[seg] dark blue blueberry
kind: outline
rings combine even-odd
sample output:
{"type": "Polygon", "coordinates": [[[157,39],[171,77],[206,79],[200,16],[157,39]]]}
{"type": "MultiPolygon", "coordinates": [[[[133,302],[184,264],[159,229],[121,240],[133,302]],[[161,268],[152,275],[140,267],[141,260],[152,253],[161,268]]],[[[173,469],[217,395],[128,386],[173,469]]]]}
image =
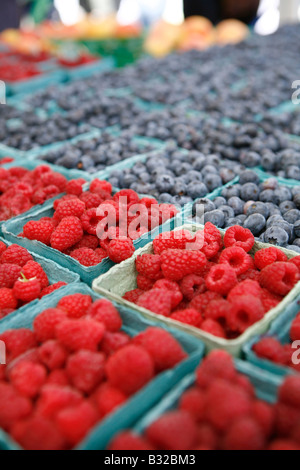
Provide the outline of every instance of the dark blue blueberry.
{"type": "Polygon", "coordinates": [[[279,203],[284,202],[290,200],[292,200],[292,193],[290,189],[286,187],[282,186],[280,187],[274,191],[275,197],[277,197],[279,201],[279,203]]]}
{"type": "Polygon", "coordinates": [[[300,238],[296,238],[293,243],[293,245],[298,246],[300,249],[300,238]]]}
{"type": "Polygon", "coordinates": [[[228,200],[228,204],[234,211],[235,215],[243,214],[244,210],[244,207],[245,203],[238,197],[232,197],[228,200]]]}
{"type": "Polygon", "coordinates": [[[272,152],[268,152],[262,157],[261,164],[264,170],[269,171],[275,171],[277,167],[278,161],[279,160],[277,155],[272,152]]]}
{"type": "Polygon", "coordinates": [[[242,187],[238,184],[230,186],[229,186],[223,189],[221,195],[228,200],[232,197],[240,197],[241,188],[242,187]]]}
{"type": "Polygon", "coordinates": [[[169,192],[171,191],[173,187],[175,182],[173,177],[167,174],[163,174],[157,178],[156,185],[157,189],[161,192],[169,192]]]}
{"type": "Polygon", "coordinates": [[[252,232],[254,236],[259,236],[266,226],[266,220],[264,216],[260,214],[253,214],[246,218],[244,222],[244,227],[248,229],[252,232]]]}
{"type": "Polygon", "coordinates": [[[200,182],[191,182],[187,187],[187,195],[193,200],[197,199],[198,198],[202,198],[206,196],[209,192],[207,187],[204,183],[200,182]]]}
{"type": "Polygon", "coordinates": [[[216,174],[207,174],[204,179],[204,182],[210,192],[212,192],[223,184],[220,176],[216,174]]]}
{"type": "Polygon", "coordinates": [[[220,228],[223,228],[225,225],[225,213],[220,210],[213,210],[215,211],[208,212],[204,215],[204,219],[205,223],[210,222],[214,225],[220,228]]]}
{"type": "Polygon", "coordinates": [[[233,218],[234,218],[235,214],[233,209],[229,206],[227,205],[223,205],[225,206],[220,206],[219,209],[220,210],[224,213],[225,217],[225,221],[226,220],[233,218]]]}
{"type": "Polygon", "coordinates": [[[228,204],[227,203],[226,199],[223,197],[218,197],[214,199],[214,204],[217,209],[221,206],[224,205],[228,204]]]}
{"type": "Polygon", "coordinates": [[[270,216],[277,215],[281,215],[281,212],[279,208],[275,204],[267,202],[267,203],[264,204],[267,206],[267,207],[269,211],[270,215],[270,216]]]}
{"type": "Polygon", "coordinates": [[[294,224],[294,232],[296,237],[299,238],[300,238],[300,220],[297,220],[294,224]]]}
{"type": "Polygon", "coordinates": [[[300,168],[297,166],[291,166],[287,168],[286,173],[286,177],[290,179],[298,180],[299,182],[300,178],[300,168]]]}
{"type": "Polygon", "coordinates": [[[239,179],[240,185],[243,185],[247,183],[253,183],[258,185],[260,180],[259,177],[254,171],[250,170],[246,170],[241,173],[239,179]]]}
{"type": "Polygon", "coordinates": [[[288,222],[289,224],[293,224],[297,221],[300,220],[300,211],[296,209],[292,209],[284,214],[284,220],[288,222]]]}
{"type": "Polygon", "coordinates": [[[199,199],[193,206],[193,217],[196,213],[196,209],[197,211],[198,209],[203,211],[203,213],[210,212],[216,209],[215,204],[210,200],[206,198],[202,198],[204,199],[199,199]]]}
{"type": "Polygon", "coordinates": [[[259,200],[264,203],[274,203],[274,201],[279,202],[278,198],[275,198],[274,191],[270,189],[269,189],[262,191],[259,196],[259,200]]]}
{"type": "Polygon", "coordinates": [[[236,174],[234,171],[234,170],[226,168],[221,168],[220,171],[220,175],[224,184],[226,184],[230,182],[235,178],[236,174]]]}
{"type": "Polygon", "coordinates": [[[255,152],[242,152],[240,158],[240,162],[247,167],[252,168],[253,168],[260,165],[261,161],[261,158],[259,154],[255,152]]]}
{"type": "Polygon", "coordinates": [[[243,185],[241,189],[241,198],[245,201],[249,201],[253,200],[254,201],[258,201],[260,192],[258,187],[256,184],[252,183],[247,183],[243,185]]]}
{"type": "Polygon", "coordinates": [[[288,244],[289,240],[289,236],[287,232],[282,228],[278,226],[275,225],[267,229],[264,235],[264,239],[265,243],[284,247],[288,244]]]}
{"type": "Polygon", "coordinates": [[[300,192],[296,194],[295,193],[293,200],[297,208],[300,209],[300,192]]]}
{"type": "Polygon", "coordinates": [[[267,222],[267,228],[268,228],[274,225],[279,225],[284,222],[284,220],[281,214],[277,214],[270,217],[269,218],[267,222]]]}
{"type": "Polygon", "coordinates": [[[202,182],[203,180],[203,178],[200,172],[194,170],[187,172],[186,178],[188,183],[196,181],[198,181],[202,182]]]}
{"type": "Polygon", "coordinates": [[[254,203],[248,208],[247,212],[247,216],[249,216],[255,214],[259,214],[263,215],[265,219],[269,219],[267,218],[271,215],[270,214],[268,207],[263,203],[259,201],[254,203]]]}
{"type": "Polygon", "coordinates": [[[289,211],[295,209],[296,209],[296,205],[291,201],[284,201],[286,202],[282,202],[279,206],[279,208],[282,214],[284,214],[289,211]]]}

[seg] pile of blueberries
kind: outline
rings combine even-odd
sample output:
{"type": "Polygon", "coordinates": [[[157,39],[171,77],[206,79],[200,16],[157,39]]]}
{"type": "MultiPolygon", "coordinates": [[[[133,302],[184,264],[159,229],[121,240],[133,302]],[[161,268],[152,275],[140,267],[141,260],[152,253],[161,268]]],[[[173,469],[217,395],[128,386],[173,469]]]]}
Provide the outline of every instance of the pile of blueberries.
{"type": "Polygon", "coordinates": [[[194,203],[192,211],[193,222],[202,223],[210,222],[222,229],[235,225],[239,225],[250,230],[259,241],[284,247],[300,252],[300,186],[290,187],[282,185],[274,178],[270,178],[263,181],[253,170],[246,170],[240,174],[238,183],[229,185],[221,190],[219,196],[212,199],[203,198],[194,203]]]}

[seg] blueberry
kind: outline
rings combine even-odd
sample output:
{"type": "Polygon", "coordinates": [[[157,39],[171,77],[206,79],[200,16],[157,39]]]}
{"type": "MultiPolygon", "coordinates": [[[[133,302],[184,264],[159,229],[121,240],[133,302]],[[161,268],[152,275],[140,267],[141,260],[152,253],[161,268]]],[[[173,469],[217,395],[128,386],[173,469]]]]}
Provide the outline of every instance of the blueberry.
{"type": "Polygon", "coordinates": [[[259,189],[257,185],[253,183],[247,183],[243,185],[241,189],[241,197],[244,201],[248,201],[252,200],[254,201],[258,201],[259,197],[259,189]]]}
{"type": "Polygon", "coordinates": [[[284,220],[286,220],[289,224],[293,224],[300,219],[300,211],[296,209],[292,209],[284,214],[284,220]]]}
{"type": "Polygon", "coordinates": [[[262,157],[261,164],[264,170],[268,171],[272,171],[272,172],[276,170],[278,162],[278,156],[272,152],[268,152],[267,154],[262,157]]]}
{"type": "Polygon", "coordinates": [[[282,187],[280,187],[274,191],[275,198],[276,196],[281,204],[282,201],[283,202],[290,200],[292,200],[292,193],[289,188],[281,186],[282,187]]]}
{"type": "Polygon", "coordinates": [[[286,171],[286,177],[291,179],[298,180],[299,182],[300,178],[300,168],[297,166],[290,166],[286,171]]]}
{"type": "Polygon", "coordinates": [[[243,185],[247,183],[253,183],[258,185],[260,180],[259,177],[254,171],[250,170],[246,170],[240,174],[239,181],[241,185],[243,185]]]}
{"type": "Polygon", "coordinates": [[[266,220],[264,216],[260,214],[253,214],[248,217],[247,218],[244,223],[244,227],[248,229],[252,232],[254,236],[258,236],[265,229],[266,225],[266,220]]]}
{"type": "Polygon", "coordinates": [[[223,205],[225,206],[220,206],[219,209],[220,210],[224,213],[225,217],[226,220],[232,218],[234,218],[235,214],[233,209],[229,206],[227,205],[223,205]]]}
{"type": "Polygon", "coordinates": [[[195,161],[193,165],[194,170],[199,171],[201,171],[206,164],[206,160],[205,156],[201,154],[195,161]]]}
{"type": "Polygon", "coordinates": [[[270,216],[267,222],[267,228],[268,228],[274,225],[279,225],[284,222],[284,220],[281,214],[277,215],[270,216]]]}
{"type": "Polygon", "coordinates": [[[300,249],[300,238],[296,238],[293,243],[294,246],[298,246],[300,249]]]}
{"type": "Polygon", "coordinates": [[[216,209],[215,204],[211,200],[204,198],[203,199],[199,199],[193,206],[193,217],[196,213],[196,211],[199,206],[204,213],[213,211],[216,209]]]}
{"type": "Polygon", "coordinates": [[[229,199],[232,197],[240,197],[241,186],[238,184],[230,186],[229,186],[223,189],[221,194],[223,198],[229,199]]]}
{"type": "Polygon", "coordinates": [[[207,174],[204,179],[204,182],[210,192],[214,191],[216,189],[221,186],[223,185],[222,180],[220,176],[216,174],[207,174]]]}
{"type": "Polygon", "coordinates": [[[204,183],[198,182],[191,182],[187,187],[187,195],[193,200],[197,199],[198,198],[202,198],[206,196],[209,192],[207,187],[204,183]]]}
{"type": "Polygon", "coordinates": [[[204,177],[208,175],[214,174],[218,174],[218,171],[216,167],[212,165],[205,165],[202,170],[202,175],[204,175],[204,177]]]}
{"type": "Polygon", "coordinates": [[[294,224],[294,232],[296,237],[299,238],[300,238],[300,220],[297,220],[294,224]]]}
{"type": "Polygon", "coordinates": [[[162,193],[159,197],[160,202],[165,203],[169,203],[167,204],[171,203],[172,199],[173,199],[171,194],[166,193],[162,193]]]}
{"type": "Polygon", "coordinates": [[[187,172],[186,178],[188,183],[196,181],[198,181],[202,182],[203,180],[203,178],[200,172],[194,170],[187,172]]]}
{"type": "Polygon", "coordinates": [[[261,158],[259,154],[255,152],[242,152],[240,158],[240,162],[244,165],[250,168],[253,168],[260,165],[261,161],[261,158]]]}
{"type": "Polygon", "coordinates": [[[295,193],[293,200],[297,208],[300,209],[300,192],[296,194],[295,193]]]}
{"type": "Polygon", "coordinates": [[[170,175],[164,174],[157,178],[156,184],[157,188],[160,192],[170,192],[174,185],[174,177],[173,179],[170,175]]]}
{"type": "Polygon", "coordinates": [[[269,189],[262,191],[259,196],[259,200],[264,203],[273,203],[275,200],[279,203],[278,198],[275,198],[274,191],[270,189],[269,189]]]}
{"type": "Polygon", "coordinates": [[[228,204],[234,211],[235,216],[243,213],[244,209],[244,202],[238,197],[232,197],[228,200],[228,204]]]}
{"type": "Polygon", "coordinates": [[[223,228],[225,225],[225,213],[220,210],[216,210],[209,212],[204,215],[204,219],[205,223],[210,222],[214,225],[220,228],[223,228]]]}
{"type": "Polygon", "coordinates": [[[258,201],[258,202],[253,203],[248,209],[247,212],[247,216],[249,216],[255,214],[259,214],[263,215],[265,219],[269,219],[268,218],[270,214],[268,207],[263,203],[258,201]]]}
{"type": "Polygon", "coordinates": [[[218,197],[214,199],[214,204],[217,210],[220,206],[224,205],[228,204],[227,203],[226,199],[223,197],[218,197]]]}
{"type": "Polygon", "coordinates": [[[291,201],[285,201],[280,204],[279,208],[282,214],[286,214],[285,213],[296,208],[296,205],[291,201]]]}
{"type": "Polygon", "coordinates": [[[269,202],[265,203],[265,204],[269,211],[270,215],[270,216],[277,215],[281,215],[281,212],[279,208],[275,204],[269,202]]]}
{"type": "Polygon", "coordinates": [[[235,178],[236,174],[234,171],[234,170],[226,168],[221,168],[220,171],[220,175],[224,184],[226,184],[230,182],[235,178]]]}
{"type": "Polygon", "coordinates": [[[288,244],[289,240],[289,236],[286,231],[282,228],[278,226],[273,226],[269,228],[265,231],[264,238],[265,243],[284,247],[288,244]]]}

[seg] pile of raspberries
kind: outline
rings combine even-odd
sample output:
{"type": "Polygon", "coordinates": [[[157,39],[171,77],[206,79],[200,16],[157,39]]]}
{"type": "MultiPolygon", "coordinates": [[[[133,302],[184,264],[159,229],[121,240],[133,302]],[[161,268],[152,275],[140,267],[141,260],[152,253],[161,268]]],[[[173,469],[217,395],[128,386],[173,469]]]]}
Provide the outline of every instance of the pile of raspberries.
{"type": "Polygon", "coordinates": [[[176,409],[164,414],[149,426],[143,437],[127,430],[116,436],[108,448],[112,451],[121,450],[239,450],[300,450],[300,377],[294,376],[288,377],[280,388],[277,404],[272,405],[257,399],[254,387],[246,376],[239,374],[231,357],[226,352],[217,351],[210,354],[203,362],[196,372],[196,384],[183,394],[176,409]]]}
{"type": "Polygon", "coordinates": [[[300,365],[293,362],[292,357],[295,352],[295,348],[291,347],[293,342],[300,341],[300,313],[298,313],[291,326],[290,333],[290,343],[286,344],[281,344],[277,338],[273,337],[267,337],[263,338],[257,343],[253,347],[254,352],[261,358],[268,360],[282,366],[291,368],[300,373],[300,365]]]}
{"type": "Polygon", "coordinates": [[[66,282],[59,282],[49,286],[49,280],[46,273],[40,264],[36,262],[29,252],[24,248],[17,245],[6,246],[4,242],[0,242],[0,319],[2,319],[19,308],[35,300],[43,297],[66,285],[66,282]]]}
{"type": "Polygon", "coordinates": [[[45,217],[38,221],[31,221],[25,224],[21,236],[31,240],[36,240],[75,259],[82,265],[86,267],[98,266],[107,256],[115,263],[119,263],[131,257],[135,251],[133,241],[158,226],[175,216],[178,212],[174,205],[160,204],[154,199],[148,198],[140,198],[134,190],[123,190],[113,195],[111,183],[96,179],[91,183],[89,191],[83,192],[82,185],[84,180],[72,180],[66,189],[67,194],[54,202],[54,214],[52,218],[45,217]],[[137,229],[133,233],[127,228],[140,218],[134,208],[137,204],[146,208],[146,219],[143,224],[137,225],[137,229]],[[119,226],[125,210],[127,219],[127,225],[123,234],[119,226]],[[109,214],[112,209],[116,215],[116,219],[110,219],[109,214]],[[103,235],[98,239],[99,230],[103,235]]]}
{"type": "Polygon", "coordinates": [[[153,242],[154,254],[147,254],[137,257],[136,262],[138,288],[125,294],[124,299],[152,312],[200,329],[217,337],[230,340],[237,338],[254,324],[262,319],[268,311],[276,307],[300,280],[300,256],[294,258],[289,261],[286,255],[279,249],[275,247],[263,249],[255,253],[254,259],[248,254],[254,246],[255,240],[251,232],[239,226],[233,226],[227,230],[223,240],[219,231],[212,223],[207,223],[204,230],[193,234],[185,230],[161,234],[153,242]]]}
{"type": "MultiPolygon", "coordinates": [[[[64,176],[59,173],[53,172],[49,166],[42,165],[33,170],[17,167],[9,169],[0,168],[0,221],[8,220],[27,211],[36,205],[42,204],[46,201],[65,192],[70,185],[74,183],[68,181],[64,176]]],[[[7,159],[3,161],[6,163],[11,159],[7,159]]]]}
{"type": "Polygon", "coordinates": [[[7,365],[0,366],[0,428],[4,429],[25,450],[68,450],[79,444],[94,426],[119,407],[154,378],[158,374],[175,366],[187,358],[187,354],[176,339],[168,332],[160,328],[150,328],[132,338],[122,331],[122,318],[114,305],[105,299],[94,301],[89,295],[75,294],[61,299],[55,308],[47,309],[34,319],[33,331],[26,329],[9,330],[0,335],[0,340],[5,343],[7,351],[7,365]]]}

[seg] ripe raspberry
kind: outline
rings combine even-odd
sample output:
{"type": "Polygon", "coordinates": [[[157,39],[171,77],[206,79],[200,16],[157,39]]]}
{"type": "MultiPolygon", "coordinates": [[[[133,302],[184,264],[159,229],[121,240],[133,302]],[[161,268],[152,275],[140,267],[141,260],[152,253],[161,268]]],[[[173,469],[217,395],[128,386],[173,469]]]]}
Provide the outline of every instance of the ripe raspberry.
{"type": "Polygon", "coordinates": [[[135,290],[130,291],[126,293],[123,297],[123,299],[129,302],[136,304],[138,300],[144,293],[145,292],[139,289],[135,289],[135,290]]]}
{"type": "Polygon", "coordinates": [[[20,246],[16,245],[12,245],[7,248],[7,250],[2,254],[1,259],[1,264],[15,264],[22,267],[28,262],[33,260],[33,259],[29,252],[24,248],[20,246]]]}
{"type": "Polygon", "coordinates": [[[217,293],[221,295],[226,295],[236,286],[237,282],[237,276],[235,270],[229,266],[225,265],[217,265],[212,267],[209,274],[206,279],[206,285],[209,290],[217,293]]]}
{"type": "Polygon", "coordinates": [[[80,218],[83,214],[85,211],[85,204],[84,202],[79,200],[80,199],[70,199],[72,200],[63,201],[59,203],[57,208],[54,214],[54,219],[60,222],[63,219],[67,217],[71,217],[72,216],[80,218]]]}
{"type": "Polygon", "coordinates": [[[130,431],[124,431],[116,436],[112,441],[109,446],[109,451],[123,451],[136,450],[141,451],[154,450],[150,443],[143,438],[137,435],[130,431]]]}
{"type": "Polygon", "coordinates": [[[140,199],[137,193],[134,191],[130,189],[125,189],[120,191],[114,195],[113,200],[119,202],[121,199],[126,204],[129,206],[133,204],[139,203],[140,199]]]}
{"type": "Polygon", "coordinates": [[[122,332],[114,333],[106,332],[104,336],[103,340],[101,344],[101,351],[107,355],[107,356],[111,355],[115,352],[123,347],[128,345],[130,343],[131,339],[128,335],[122,332]]]}
{"type": "Polygon", "coordinates": [[[102,248],[97,248],[95,251],[95,253],[98,257],[99,261],[99,265],[104,259],[108,258],[107,250],[106,250],[102,248]]]}
{"type": "Polygon", "coordinates": [[[56,333],[56,326],[67,319],[66,312],[62,310],[55,308],[50,309],[46,310],[36,317],[33,323],[33,326],[36,337],[39,342],[44,342],[50,340],[55,339],[56,333]]]}
{"type": "Polygon", "coordinates": [[[208,291],[209,292],[207,292],[196,297],[192,300],[189,306],[189,307],[197,310],[201,313],[202,317],[204,317],[206,308],[208,307],[209,303],[213,301],[217,301],[222,299],[222,297],[218,294],[217,293],[208,291]]]}
{"type": "Polygon", "coordinates": [[[230,313],[231,309],[231,305],[228,301],[221,299],[222,300],[213,301],[209,303],[205,311],[204,316],[206,320],[212,320],[218,322],[225,330],[227,326],[227,320],[228,316],[230,313]]]}
{"type": "Polygon", "coordinates": [[[142,294],[137,301],[137,305],[159,315],[165,316],[166,317],[170,316],[172,308],[172,304],[173,296],[172,292],[165,290],[155,288],[147,292],[142,294]]]}
{"type": "Polygon", "coordinates": [[[118,311],[114,305],[109,301],[105,299],[100,299],[102,300],[98,300],[91,305],[88,310],[87,315],[96,321],[104,324],[106,331],[114,333],[119,331],[122,327],[123,322],[121,317],[118,311]]]}
{"type": "Polygon", "coordinates": [[[30,221],[25,224],[23,228],[24,237],[30,240],[35,240],[40,242],[48,246],[50,245],[51,237],[55,229],[54,224],[49,221],[30,221]]]}
{"type": "Polygon", "coordinates": [[[170,291],[172,294],[172,301],[171,299],[172,306],[172,310],[176,308],[182,302],[183,298],[179,285],[176,282],[170,281],[166,279],[157,280],[153,287],[155,288],[153,289],[160,289],[170,291]]]}
{"type": "Polygon", "coordinates": [[[32,412],[32,406],[31,401],[27,398],[22,396],[16,391],[12,385],[4,383],[0,383],[0,394],[1,398],[0,417],[0,427],[6,431],[11,430],[15,423],[16,423],[20,420],[27,418],[32,412]]]}
{"type": "Polygon", "coordinates": [[[253,408],[252,415],[256,422],[261,428],[265,437],[269,438],[271,435],[274,428],[275,420],[275,412],[274,408],[270,405],[262,401],[257,401],[253,404],[253,408]]]}
{"type": "Polygon", "coordinates": [[[287,262],[288,260],[287,256],[279,249],[275,247],[271,247],[269,248],[263,249],[257,252],[256,251],[254,262],[255,260],[255,266],[261,271],[266,267],[275,263],[276,262],[287,262]]]}
{"type": "Polygon", "coordinates": [[[101,385],[95,393],[93,398],[101,417],[104,417],[108,415],[124,404],[127,400],[127,396],[118,389],[113,387],[107,383],[101,385]]]}
{"type": "Polygon", "coordinates": [[[257,343],[253,346],[253,350],[257,355],[257,356],[261,358],[266,359],[279,364],[283,364],[285,359],[284,358],[284,354],[283,347],[279,341],[274,338],[264,338],[257,343]]]}
{"type": "Polygon", "coordinates": [[[16,298],[12,289],[5,288],[1,288],[0,291],[0,311],[9,310],[13,310],[13,311],[17,308],[18,304],[18,302],[16,298]]]}
{"type": "Polygon", "coordinates": [[[244,417],[234,422],[226,433],[223,442],[222,448],[225,450],[235,450],[239,451],[256,450],[263,450],[265,446],[265,439],[260,427],[252,418],[248,417],[244,417]]]}
{"type": "Polygon", "coordinates": [[[136,336],[133,340],[133,344],[140,346],[146,350],[154,361],[155,367],[157,373],[174,367],[183,360],[187,358],[187,355],[178,341],[168,332],[160,328],[152,327],[136,336]]]}
{"type": "Polygon", "coordinates": [[[163,233],[156,237],[153,242],[154,254],[161,255],[165,251],[171,249],[179,249],[184,250],[187,244],[195,241],[195,235],[192,235],[189,231],[185,230],[178,230],[176,231],[163,233]]]}
{"type": "Polygon", "coordinates": [[[56,419],[56,423],[59,430],[64,436],[68,442],[71,447],[73,447],[80,443],[88,433],[94,426],[98,421],[99,417],[97,412],[91,404],[86,401],[80,405],[70,408],[65,409],[59,412],[56,419]]]}
{"type": "Polygon", "coordinates": [[[276,421],[275,425],[276,435],[283,437],[290,436],[291,432],[298,424],[300,420],[300,413],[299,408],[288,404],[282,403],[279,401],[275,406],[276,417],[276,421]]]}
{"type": "Polygon", "coordinates": [[[98,179],[95,179],[90,185],[90,191],[93,193],[97,193],[99,192],[100,194],[104,191],[110,194],[112,193],[112,186],[109,182],[105,181],[102,181],[98,179]]]}
{"type": "Polygon", "coordinates": [[[138,274],[137,277],[137,287],[142,290],[144,291],[148,291],[152,289],[154,287],[155,281],[153,281],[150,279],[140,274],[138,274]]]}
{"type": "Polygon", "coordinates": [[[282,300],[282,297],[271,293],[266,289],[261,289],[261,291],[260,298],[266,313],[270,311],[272,309],[278,306],[282,300]]]}
{"type": "Polygon", "coordinates": [[[165,250],[161,256],[162,266],[162,270],[165,277],[166,278],[173,281],[178,281],[183,279],[186,275],[192,274],[201,275],[207,264],[207,260],[204,254],[200,252],[194,251],[185,251],[176,249],[174,250],[165,250]]]}
{"type": "Polygon", "coordinates": [[[97,234],[97,229],[99,224],[103,218],[103,216],[98,216],[97,213],[97,208],[94,208],[87,210],[82,214],[81,219],[82,227],[84,231],[91,235],[96,236],[97,234]]]}
{"type": "Polygon", "coordinates": [[[177,311],[170,316],[171,319],[188,325],[196,327],[200,327],[202,323],[203,320],[201,315],[197,310],[193,309],[184,309],[186,310],[177,311]]]}
{"type": "Polygon", "coordinates": [[[260,282],[261,286],[269,290],[273,294],[285,296],[292,290],[299,280],[299,272],[297,268],[294,264],[290,263],[277,262],[272,265],[268,266],[264,268],[260,275],[260,282]]]}
{"type": "Polygon", "coordinates": [[[78,390],[86,394],[91,394],[94,390],[104,379],[105,361],[105,356],[101,353],[95,353],[88,351],[79,351],[70,357],[67,362],[66,369],[70,383],[78,390]]]}
{"type": "Polygon", "coordinates": [[[288,261],[290,263],[292,263],[297,266],[297,267],[300,272],[300,256],[297,256],[293,258],[288,261]]]}
{"type": "Polygon", "coordinates": [[[74,294],[65,297],[60,300],[57,306],[58,309],[65,311],[68,317],[73,319],[77,319],[82,317],[86,315],[88,310],[92,304],[92,298],[88,295],[78,294],[74,294]]]}
{"type": "Polygon", "coordinates": [[[6,347],[7,358],[8,362],[16,358],[28,350],[35,348],[37,344],[35,336],[33,332],[27,329],[18,329],[14,330],[10,330],[6,331],[0,335],[0,340],[4,342],[6,347]]]}
{"type": "Polygon", "coordinates": [[[70,248],[74,245],[80,241],[83,236],[83,231],[81,223],[79,219],[75,217],[67,217],[62,220],[53,233],[51,237],[51,244],[52,248],[62,252],[70,248]]]}
{"type": "Polygon", "coordinates": [[[96,266],[101,263],[102,259],[91,249],[87,248],[81,248],[75,250],[71,252],[70,256],[74,259],[78,261],[82,266],[89,267],[96,266]]]}
{"type": "Polygon", "coordinates": [[[81,394],[73,388],[63,386],[53,385],[46,385],[42,388],[40,396],[37,402],[36,410],[38,414],[39,414],[45,418],[54,419],[57,413],[66,408],[76,406],[82,403],[83,399],[81,394]]]}
{"type": "Polygon", "coordinates": [[[99,246],[99,240],[96,236],[90,235],[84,235],[80,242],[78,243],[74,246],[74,250],[77,249],[75,250],[82,248],[88,248],[92,250],[96,250],[99,246]]]}
{"type": "Polygon", "coordinates": [[[13,264],[4,264],[0,265],[0,288],[7,288],[12,289],[16,281],[19,279],[22,269],[20,266],[13,264]]]}
{"type": "Polygon", "coordinates": [[[50,373],[48,376],[47,383],[47,385],[52,385],[64,387],[69,386],[69,382],[65,370],[59,369],[51,372],[50,373]]]}
{"type": "Polygon", "coordinates": [[[126,260],[127,259],[131,258],[135,251],[135,248],[131,239],[115,239],[117,240],[112,240],[109,245],[107,251],[109,257],[113,262],[118,264],[126,260]]]}
{"type": "Polygon", "coordinates": [[[205,413],[205,396],[203,392],[197,387],[193,387],[184,393],[181,398],[179,404],[179,410],[187,412],[197,421],[195,422],[200,423],[203,421],[205,413]]]}
{"type": "Polygon", "coordinates": [[[48,451],[55,450],[60,451],[65,450],[66,447],[65,440],[52,422],[40,416],[36,415],[25,421],[18,422],[14,427],[12,431],[12,435],[16,442],[18,442],[22,448],[28,451],[48,451]]]}
{"type": "Polygon", "coordinates": [[[238,276],[245,273],[250,269],[254,267],[253,259],[241,248],[237,247],[232,247],[224,250],[221,255],[219,260],[219,264],[227,264],[231,266],[235,271],[238,276]]]}
{"type": "Polygon", "coordinates": [[[15,283],[13,290],[13,294],[15,298],[22,301],[27,303],[39,298],[41,291],[41,285],[40,281],[36,278],[28,279],[22,274],[22,278],[15,283]]]}
{"type": "Polygon", "coordinates": [[[66,193],[69,195],[74,195],[79,197],[82,193],[83,191],[82,187],[85,183],[85,180],[83,179],[78,179],[76,180],[72,180],[67,183],[66,188],[66,193]]]}
{"type": "Polygon", "coordinates": [[[48,287],[49,285],[49,280],[46,274],[41,265],[34,261],[29,261],[23,268],[22,272],[26,279],[30,279],[35,278],[40,282],[41,288],[42,290],[48,287]]]}
{"type": "Polygon", "coordinates": [[[204,423],[199,425],[198,424],[197,437],[198,441],[200,444],[200,451],[202,446],[203,450],[207,449],[211,449],[214,450],[218,448],[218,436],[214,430],[210,425],[204,423]]]}
{"type": "Polygon", "coordinates": [[[53,340],[48,341],[43,343],[40,347],[38,351],[39,358],[42,364],[44,364],[50,371],[63,368],[66,362],[68,354],[66,350],[57,341],[53,340]]]}
{"type": "Polygon", "coordinates": [[[67,178],[59,173],[54,172],[50,171],[41,175],[41,181],[43,185],[43,186],[47,187],[52,186],[56,186],[59,190],[61,193],[65,191],[67,183],[67,178]]]}
{"type": "Polygon", "coordinates": [[[99,345],[104,337],[105,329],[104,325],[93,320],[87,319],[75,320],[66,320],[60,323],[56,327],[56,338],[66,347],[72,351],[77,351],[81,349],[85,349],[89,351],[97,351],[99,345]]]}
{"type": "Polygon", "coordinates": [[[279,394],[279,398],[280,402],[298,409],[300,408],[300,396],[299,392],[300,388],[300,377],[296,376],[291,376],[286,378],[280,389],[279,394]]]}
{"type": "Polygon", "coordinates": [[[41,388],[46,381],[47,373],[46,369],[41,365],[30,362],[21,362],[13,367],[10,373],[10,380],[12,384],[19,393],[24,396],[29,398],[33,398],[37,396],[41,388]]]}
{"type": "Polygon", "coordinates": [[[198,276],[193,274],[184,277],[180,283],[180,289],[185,299],[189,300],[190,301],[197,296],[204,293],[206,290],[206,286],[203,277],[198,276]]]}
{"type": "Polygon", "coordinates": [[[141,274],[154,281],[156,281],[162,278],[163,277],[161,269],[161,257],[158,255],[145,254],[136,258],[136,268],[138,273],[141,274]]]}
{"type": "Polygon", "coordinates": [[[224,239],[225,248],[229,248],[234,246],[239,247],[243,249],[248,253],[250,252],[253,247],[255,243],[255,239],[253,235],[250,230],[244,228],[239,226],[233,226],[228,229],[225,234],[224,239]]]}
{"type": "Polygon", "coordinates": [[[4,242],[1,242],[0,240],[0,258],[5,251],[6,251],[7,247],[4,242]]]}
{"type": "Polygon", "coordinates": [[[188,412],[182,411],[172,411],[167,413],[150,425],[146,432],[146,436],[155,447],[156,448],[162,450],[192,450],[197,441],[197,428],[195,422],[188,412]]]}
{"type": "Polygon", "coordinates": [[[227,352],[219,350],[221,351],[215,351],[209,354],[198,368],[196,372],[196,381],[199,387],[205,389],[210,386],[212,382],[216,379],[222,379],[230,382],[234,382],[237,376],[233,359],[227,352]]]}
{"type": "Polygon", "coordinates": [[[294,320],[291,326],[290,334],[290,338],[292,342],[300,340],[300,311],[297,316],[294,320]]]}
{"type": "Polygon", "coordinates": [[[241,282],[245,281],[246,280],[251,280],[259,282],[260,276],[260,272],[257,270],[252,269],[239,276],[238,277],[238,281],[241,282]]]}
{"type": "Polygon", "coordinates": [[[98,208],[102,201],[102,198],[97,194],[93,194],[89,192],[83,192],[79,198],[79,199],[84,202],[86,206],[86,210],[89,210],[94,208],[98,208]]]}
{"type": "Polygon", "coordinates": [[[118,351],[109,358],[106,364],[106,374],[111,385],[119,389],[127,395],[132,395],[146,385],[154,376],[154,362],[146,350],[140,347],[132,345],[128,345],[118,351]]]}
{"type": "Polygon", "coordinates": [[[61,288],[67,285],[65,282],[58,282],[42,290],[40,297],[40,299],[48,295],[61,288]]]}
{"type": "Polygon", "coordinates": [[[214,225],[210,223],[206,223],[205,226],[204,233],[203,246],[200,250],[204,253],[208,260],[210,260],[214,258],[223,247],[223,242],[222,237],[220,232],[214,225]]]}
{"type": "Polygon", "coordinates": [[[245,295],[250,295],[256,297],[260,297],[262,293],[262,290],[258,282],[250,280],[246,280],[242,282],[241,282],[235,287],[232,289],[228,296],[228,301],[231,302],[237,297],[245,295]]]}
{"type": "Polygon", "coordinates": [[[278,439],[274,441],[271,444],[268,449],[270,451],[296,451],[300,450],[300,446],[295,442],[291,440],[287,439],[278,439]]]}
{"type": "Polygon", "coordinates": [[[200,329],[205,332],[217,337],[225,339],[226,337],[225,331],[224,330],[222,326],[217,322],[213,320],[207,319],[201,324],[200,329]]]}
{"type": "Polygon", "coordinates": [[[265,313],[262,303],[259,299],[251,295],[246,295],[244,296],[240,296],[233,299],[231,311],[228,317],[228,325],[231,330],[242,334],[251,326],[262,319],[264,317],[265,313]]]}

